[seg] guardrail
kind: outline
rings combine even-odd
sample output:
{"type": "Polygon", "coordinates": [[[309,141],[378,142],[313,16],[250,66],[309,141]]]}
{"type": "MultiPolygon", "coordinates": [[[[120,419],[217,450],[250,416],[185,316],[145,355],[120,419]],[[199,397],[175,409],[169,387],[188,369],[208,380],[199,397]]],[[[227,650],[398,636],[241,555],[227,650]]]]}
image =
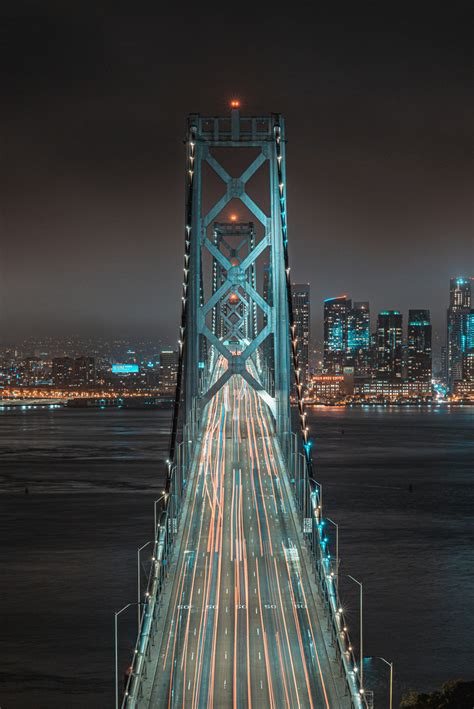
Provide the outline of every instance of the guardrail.
{"type": "Polygon", "coordinates": [[[192,457],[193,442],[191,426],[186,426],[184,439],[177,448],[175,465],[168,462],[167,486],[162,497],[163,501],[161,511],[157,518],[157,527],[155,531],[151,565],[137,638],[133,653],[131,665],[128,671],[128,677],[121,703],[122,709],[131,709],[137,706],[137,702],[142,696],[142,684],[147,675],[147,660],[151,659],[150,645],[154,645],[161,605],[161,598],[165,582],[169,572],[169,563],[174,541],[178,532],[180,515],[182,510],[182,501],[187,482],[187,477],[192,457]]]}
{"type": "MultiPolygon", "coordinates": [[[[304,537],[314,563],[314,569],[320,596],[328,612],[328,628],[331,632],[336,657],[354,709],[362,709],[369,707],[360,680],[360,668],[357,662],[339,597],[336,581],[338,572],[338,558],[335,565],[328,549],[328,539],[325,529],[325,521],[322,514],[322,489],[308,474],[306,456],[299,452],[297,436],[291,433],[287,447],[288,468],[291,472],[291,483],[302,520],[304,537]],[[311,527],[309,531],[303,526],[311,519],[311,527]]],[[[142,696],[142,685],[147,676],[147,663],[151,658],[151,646],[155,644],[163,590],[169,571],[169,563],[174,541],[178,531],[183,498],[192,457],[194,427],[186,426],[184,439],[177,448],[176,464],[168,463],[169,471],[166,490],[163,494],[162,509],[157,519],[151,564],[139,629],[121,705],[121,709],[135,709],[142,696]]]]}
{"type": "Polygon", "coordinates": [[[298,440],[296,434],[291,433],[289,438],[288,453],[288,466],[292,474],[291,482],[295,498],[301,514],[303,533],[314,563],[314,569],[320,596],[328,612],[328,628],[331,632],[337,660],[351,700],[351,705],[354,709],[369,708],[364,689],[361,685],[360,667],[357,662],[338,592],[337,579],[339,571],[339,559],[335,559],[335,565],[328,549],[328,542],[322,510],[322,488],[310,476],[307,465],[307,458],[298,449],[298,440]],[[312,523],[309,531],[304,527],[308,519],[312,523]]]}

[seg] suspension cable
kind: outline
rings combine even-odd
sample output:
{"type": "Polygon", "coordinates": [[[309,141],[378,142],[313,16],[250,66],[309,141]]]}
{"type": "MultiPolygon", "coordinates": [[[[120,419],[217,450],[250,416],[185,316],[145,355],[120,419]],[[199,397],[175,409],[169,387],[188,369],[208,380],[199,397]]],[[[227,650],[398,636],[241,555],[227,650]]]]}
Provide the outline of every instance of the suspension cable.
{"type": "Polygon", "coordinates": [[[168,473],[166,483],[166,492],[169,492],[171,480],[171,467],[175,457],[181,398],[183,385],[184,359],[186,334],[189,273],[189,266],[192,232],[193,194],[193,186],[196,137],[196,126],[191,126],[187,143],[187,195],[186,202],[184,256],[181,315],[178,345],[178,367],[173,408],[173,416],[168,459],[168,473]]]}
{"type": "Polygon", "coordinates": [[[308,428],[306,424],[306,416],[299,360],[298,343],[296,335],[296,326],[294,320],[292,291],[289,262],[287,229],[286,208],[286,189],[284,181],[283,160],[281,145],[282,141],[280,124],[276,123],[274,128],[280,207],[280,213],[286,280],[286,286],[289,320],[290,335],[297,402],[300,420],[300,427],[303,446],[308,472],[308,477],[312,479],[312,461],[311,448],[312,444],[308,437],[308,428]]]}

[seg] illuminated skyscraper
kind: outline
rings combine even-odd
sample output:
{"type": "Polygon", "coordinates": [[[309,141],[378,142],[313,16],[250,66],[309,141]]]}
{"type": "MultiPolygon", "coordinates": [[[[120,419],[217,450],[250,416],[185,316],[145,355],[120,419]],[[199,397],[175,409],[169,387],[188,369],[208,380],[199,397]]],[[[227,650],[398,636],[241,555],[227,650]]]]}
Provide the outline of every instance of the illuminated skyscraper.
{"type": "Polygon", "coordinates": [[[455,308],[470,308],[471,302],[471,283],[469,278],[450,278],[450,307],[455,308]]]}
{"type": "Polygon", "coordinates": [[[301,368],[303,383],[307,384],[309,377],[309,370],[310,316],[310,288],[309,284],[292,284],[293,312],[295,328],[295,332],[298,342],[299,360],[301,368]]]}
{"type": "Polygon", "coordinates": [[[342,374],[346,361],[348,337],[348,320],[351,309],[352,301],[345,295],[333,298],[329,298],[324,301],[324,368],[327,373],[336,374],[342,374]]]}
{"type": "Polygon", "coordinates": [[[368,375],[370,368],[370,311],[368,302],[354,302],[352,309],[348,312],[347,343],[347,363],[354,367],[354,373],[357,375],[368,375]]]}
{"type": "Polygon", "coordinates": [[[447,315],[447,382],[448,390],[452,393],[455,380],[461,380],[463,373],[463,357],[466,346],[466,325],[471,307],[471,284],[469,279],[465,278],[452,278],[450,281],[450,300],[447,315]]]}
{"type": "Polygon", "coordinates": [[[474,381],[474,309],[471,310],[463,316],[463,347],[462,370],[462,379],[465,381],[474,381]]]}
{"type": "Polygon", "coordinates": [[[408,375],[408,380],[412,382],[418,382],[427,385],[427,391],[431,384],[432,370],[432,329],[430,321],[430,311],[424,310],[409,310],[408,329],[407,345],[408,353],[407,363],[408,375]]]}
{"type": "Polygon", "coordinates": [[[403,341],[402,314],[395,310],[381,311],[378,316],[377,331],[377,377],[382,380],[392,381],[402,379],[403,341]]]}

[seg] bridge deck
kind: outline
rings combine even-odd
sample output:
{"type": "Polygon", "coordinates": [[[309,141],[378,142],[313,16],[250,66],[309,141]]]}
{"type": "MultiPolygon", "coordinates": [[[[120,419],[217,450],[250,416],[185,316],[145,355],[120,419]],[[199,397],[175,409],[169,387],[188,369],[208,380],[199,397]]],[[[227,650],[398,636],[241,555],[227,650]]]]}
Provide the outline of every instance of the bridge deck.
{"type": "Polygon", "coordinates": [[[202,440],[198,450],[199,459],[192,479],[180,547],[174,566],[175,571],[154,678],[149,682],[146,701],[152,707],[302,707],[330,707],[339,706],[314,600],[290,503],[288,483],[282,475],[282,466],[266,406],[240,376],[233,376],[209,404],[202,440]]]}

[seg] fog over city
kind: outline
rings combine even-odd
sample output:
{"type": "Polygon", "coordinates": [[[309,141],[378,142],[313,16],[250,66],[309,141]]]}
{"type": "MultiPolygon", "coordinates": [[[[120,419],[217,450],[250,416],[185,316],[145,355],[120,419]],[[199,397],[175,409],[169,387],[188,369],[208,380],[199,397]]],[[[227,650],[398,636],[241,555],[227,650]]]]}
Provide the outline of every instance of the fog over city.
{"type": "Polygon", "coordinates": [[[227,112],[230,97],[240,97],[243,116],[278,110],[286,116],[288,141],[288,216],[292,272],[297,282],[311,282],[313,331],[322,340],[322,299],[346,293],[356,301],[370,301],[372,315],[384,309],[430,308],[435,333],[444,338],[449,277],[473,275],[471,36],[463,2],[448,9],[412,7],[405,16],[372,4],[366,14],[360,7],[286,10],[284,15],[252,7],[250,23],[243,9],[231,22],[203,7],[197,25],[176,10],[147,4],[132,18],[125,3],[115,3],[113,13],[94,4],[63,5],[47,0],[38,7],[21,1],[4,12],[1,46],[2,154],[1,166],[0,319],[2,337],[19,338],[34,334],[153,334],[175,341],[180,297],[184,215],[184,151],[185,117],[190,111],[220,115],[227,112]]]}

